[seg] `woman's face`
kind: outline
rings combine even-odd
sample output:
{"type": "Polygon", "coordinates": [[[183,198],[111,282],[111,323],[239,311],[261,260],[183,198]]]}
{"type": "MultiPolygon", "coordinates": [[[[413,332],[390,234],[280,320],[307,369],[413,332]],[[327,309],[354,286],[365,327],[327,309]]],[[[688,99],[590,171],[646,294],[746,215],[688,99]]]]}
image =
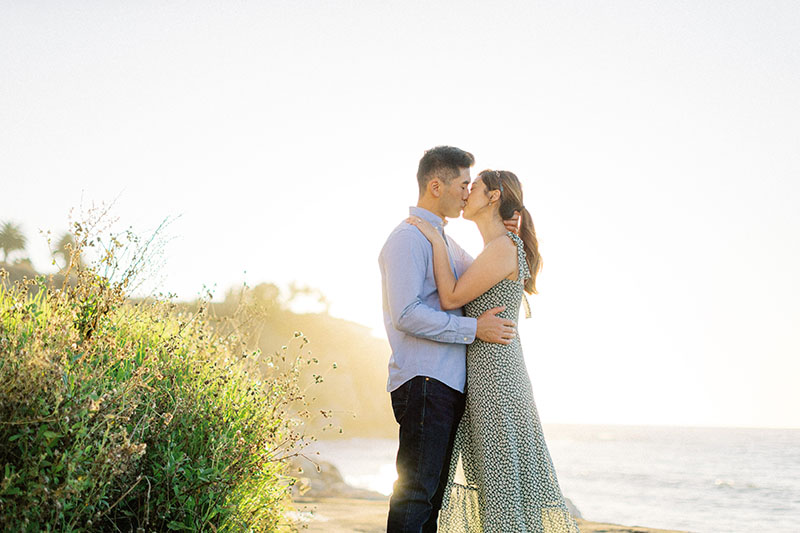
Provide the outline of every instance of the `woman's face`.
{"type": "Polygon", "coordinates": [[[491,195],[486,195],[486,187],[482,179],[478,178],[472,184],[467,202],[463,212],[463,217],[468,220],[473,220],[477,213],[489,206],[491,195]]]}

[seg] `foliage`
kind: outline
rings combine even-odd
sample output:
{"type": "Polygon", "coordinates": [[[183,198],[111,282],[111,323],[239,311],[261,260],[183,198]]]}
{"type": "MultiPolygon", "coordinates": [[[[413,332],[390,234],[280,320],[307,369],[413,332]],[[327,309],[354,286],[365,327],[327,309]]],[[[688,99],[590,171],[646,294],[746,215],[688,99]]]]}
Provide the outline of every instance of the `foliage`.
{"type": "Polygon", "coordinates": [[[23,234],[20,225],[7,221],[0,226],[0,250],[4,252],[3,262],[8,262],[8,257],[12,252],[25,249],[27,242],[25,235],[23,234]]]}
{"type": "Polygon", "coordinates": [[[320,438],[328,439],[351,438],[397,438],[397,428],[386,388],[386,364],[392,352],[384,336],[377,337],[368,327],[332,316],[325,312],[297,313],[292,311],[295,297],[304,298],[308,296],[291,289],[282,291],[275,285],[263,283],[254,286],[242,295],[235,289],[227,291],[224,301],[209,303],[209,317],[218,323],[234,315],[236,309],[244,302],[248,307],[261,309],[263,318],[255,322],[249,330],[248,344],[267,352],[281,343],[296,330],[300,330],[312,340],[303,353],[310,360],[318,360],[315,370],[300,375],[301,383],[311,389],[317,405],[324,409],[327,416],[307,421],[306,427],[320,438]],[[321,383],[314,377],[321,373],[321,383]]]}
{"type": "MultiPolygon", "coordinates": [[[[67,266],[78,270],[76,286],[48,287],[43,276],[11,286],[0,276],[0,529],[11,531],[275,531],[284,527],[283,511],[291,479],[284,475],[284,459],[300,453],[307,439],[302,433],[305,399],[298,376],[310,363],[300,355],[307,339],[299,332],[280,352],[267,356],[258,351],[248,351],[235,331],[223,337],[208,321],[205,300],[194,313],[178,312],[175,304],[165,297],[131,304],[125,291],[137,270],[131,267],[118,282],[100,274],[102,264],[83,268],[77,258],[67,266]]],[[[76,224],[72,254],[92,242],[85,225],[76,224]]],[[[112,262],[118,241],[114,239],[102,261],[112,262]]],[[[144,250],[135,250],[132,257],[147,257],[144,250]]]]}
{"type": "MultiPolygon", "coordinates": [[[[75,237],[68,231],[62,233],[61,237],[57,240],[55,250],[52,251],[54,265],[57,257],[60,257],[67,266],[73,259],[73,251],[75,247],[75,237]]],[[[79,267],[84,267],[85,265],[84,260],[79,253],[75,259],[79,267]]]]}

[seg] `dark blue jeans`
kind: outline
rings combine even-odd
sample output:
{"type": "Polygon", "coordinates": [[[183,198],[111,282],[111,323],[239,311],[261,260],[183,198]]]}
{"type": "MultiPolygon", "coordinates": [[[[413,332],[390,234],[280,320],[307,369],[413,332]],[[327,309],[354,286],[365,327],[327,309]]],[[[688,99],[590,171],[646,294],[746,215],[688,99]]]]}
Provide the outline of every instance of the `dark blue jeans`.
{"type": "Polygon", "coordinates": [[[398,476],[391,499],[386,533],[428,533],[437,531],[437,521],[448,476],[450,458],[457,426],[464,410],[465,395],[434,379],[423,376],[416,376],[391,393],[392,405],[395,417],[400,426],[399,435],[399,447],[396,462],[398,476]]]}

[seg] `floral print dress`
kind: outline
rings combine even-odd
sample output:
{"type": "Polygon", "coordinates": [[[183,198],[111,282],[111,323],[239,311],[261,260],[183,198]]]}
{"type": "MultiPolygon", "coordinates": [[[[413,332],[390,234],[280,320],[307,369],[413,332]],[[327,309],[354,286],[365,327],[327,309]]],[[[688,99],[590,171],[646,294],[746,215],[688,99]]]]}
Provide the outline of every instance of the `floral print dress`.
{"type": "MultiPolygon", "coordinates": [[[[510,345],[493,344],[477,340],[467,349],[466,408],[457,430],[450,468],[450,473],[439,517],[439,530],[443,533],[579,533],[577,525],[567,509],[545,441],[518,335],[510,345]]],[[[477,317],[487,310],[499,306],[507,306],[500,316],[516,321],[523,298],[524,280],[530,277],[522,240],[510,231],[507,235],[517,244],[519,271],[518,280],[504,279],[464,307],[468,316],[477,317]]]]}

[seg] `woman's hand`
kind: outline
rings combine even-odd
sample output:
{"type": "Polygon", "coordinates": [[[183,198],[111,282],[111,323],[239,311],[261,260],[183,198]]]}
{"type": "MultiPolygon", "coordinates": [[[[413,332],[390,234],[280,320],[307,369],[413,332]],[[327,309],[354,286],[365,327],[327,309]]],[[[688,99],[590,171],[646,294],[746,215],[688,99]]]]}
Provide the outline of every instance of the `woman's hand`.
{"type": "Polygon", "coordinates": [[[443,238],[441,234],[431,223],[416,216],[411,216],[406,219],[406,222],[417,227],[426,238],[433,244],[438,240],[443,242],[443,238]]]}

